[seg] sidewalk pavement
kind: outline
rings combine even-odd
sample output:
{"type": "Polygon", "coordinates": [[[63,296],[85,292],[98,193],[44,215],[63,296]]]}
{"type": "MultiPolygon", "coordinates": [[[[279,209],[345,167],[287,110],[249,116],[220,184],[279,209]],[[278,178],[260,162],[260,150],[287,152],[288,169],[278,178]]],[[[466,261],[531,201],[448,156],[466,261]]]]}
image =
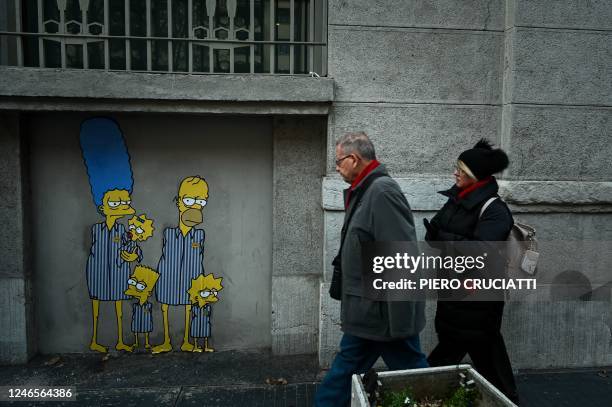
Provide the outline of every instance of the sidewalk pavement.
{"type": "MultiPolygon", "coordinates": [[[[33,405],[48,406],[140,406],[273,407],[311,407],[320,373],[315,355],[285,356],[271,356],[269,349],[258,352],[229,351],[201,354],[175,352],[161,355],[139,354],[110,354],[106,357],[99,354],[39,356],[26,365],[0,367],[0,385],[27,388],[46,386],[70,386],[76,389],[78,400],[69,402],[15,402],[0,404],[19,406],[33,405]]],[[[612,369],[599,368],[567,371],[529,372],[519,374],[517,380],[523,407],[571,406],[608,407],[612,406],[612,369]]]]}

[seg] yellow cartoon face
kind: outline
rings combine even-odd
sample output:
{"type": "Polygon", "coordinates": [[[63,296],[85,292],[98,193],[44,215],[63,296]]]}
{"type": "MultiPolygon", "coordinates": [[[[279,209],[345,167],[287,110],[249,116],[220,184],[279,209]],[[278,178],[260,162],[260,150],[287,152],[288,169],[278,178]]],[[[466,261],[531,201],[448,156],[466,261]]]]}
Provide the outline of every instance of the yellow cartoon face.
{"type": "Polygon", "coordinates": [[[151,295],[155,285],[160,275],[154,270],[145,266],[139,265],[135,267],[134,271],[128,280],[128,288],[125,292],[126,295],[131,296],[139,300],[140,304],[144,304],[151,295]]]}
{"type": "Polygon", "coordinates": [[[213,274],[209,274],[205,276],[203,275],[198,276],[196,279],[192,280],[192,285],[188,291],[191,303],[196,304],[200,307],[202,307],[207,304],[217,302],[218,300],[218,293],[224,288],[221,284],[222,278],[214,278],[213,274]]]}
{"type": "Polygon", "coordinates": [[[203,222],[202,211],[203,207],[207,204],[209,189],[208,184],[204,179],[197,176],[192,177],[187,177],[181,182],[177,198],[177,206],[179,210],[180,220],[185,226],[192,227],[203,222]]]}
{"type": "Polygon", "coordinates": [[[129,191],[125,190],[110,190],[105,193],[103,197],[102,204],[99,208],[100,212],[106,216],[109,216],[119,218],[125,216],[134,214],[135,210],[131,206],[131,199],[129,191]]]}
{"type": "Polygon", "coordinates": [[[134,216],[128,220],[128,237],[133,241],[145,241],[153,235],[154,228],[152,219],[148,219],[145,214],[140,214],[142,215],[134,216]]]}

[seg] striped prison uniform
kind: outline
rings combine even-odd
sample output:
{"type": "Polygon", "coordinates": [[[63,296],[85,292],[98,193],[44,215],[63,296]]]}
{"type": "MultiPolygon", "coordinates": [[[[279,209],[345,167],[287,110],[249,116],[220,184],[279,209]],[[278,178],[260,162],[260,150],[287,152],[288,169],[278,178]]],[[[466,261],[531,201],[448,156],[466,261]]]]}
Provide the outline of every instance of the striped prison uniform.
{"type": "Polygon", "coordinates": [[[134,241],[128,238],[126,233],[124,243],[123,245],[126,251],[133,254],[135,249],[138,256],[136,262],[141,263],[143,257],[141,248],[140,247],[137,241],[134,241]]]}
{"type": "Polygon", "coordinates": [[[191,280],[204,273],[203,256],[205,234],[203,229],[193,229],[184,237],[179,228],[165,228],[163,242],[162,255],[159,261],[157,270],[159,274],[159,278],[155,288],[157,301],[164,304],[173,305],[190,305],[188,290],[191,286],[191,280]]]}
{"type": "Polygon", "coordinates": [[[106,225],[106,221],[92,225],[92,244],[86,267],[86,276],[89,294],[92,299],[107,301],[126,300],[130,298],[123,293],[128,287],[127,283],[130,273],[129,263],[124,261],[121,257],[120,252],[125,249],[123,242],[125,238],[125,227],[121,224],[117,223],[109,230],[106,225]]]}
{"type": "Polygon", "coordinates": [[[137,333],[145,333],[152,332],[153,328],[152,309],[152,305],[149,301],[141,305],[137,300],[133,305],[132,314],[132,319],[131,328],[132,332],[137,333]]]}
{"type": "Polygon", "coordinates": [[[194,338],[206,338],[210,337],[211,333],[211,324],[210,320],[212,313],[210,304],[206,304],[203,308],[196,305],[192,306],[192,317],[190,327],[190,336],[194,338]]]}

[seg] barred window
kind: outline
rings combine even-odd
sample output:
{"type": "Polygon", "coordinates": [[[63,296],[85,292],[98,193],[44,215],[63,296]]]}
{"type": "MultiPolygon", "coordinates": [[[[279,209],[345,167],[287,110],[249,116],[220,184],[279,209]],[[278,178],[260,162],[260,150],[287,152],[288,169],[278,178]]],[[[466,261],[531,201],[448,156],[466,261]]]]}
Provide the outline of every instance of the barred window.
{"type": "Polygon", "coordinates": [[[2,7],[6,7],[5,19],[0,19],[0,64],[32,67],[139,71],[150,72],[306,74],[314,72],[324,75],[326,70],[326,1],[320,0],[24,0],[9,1],[2,7]]]}

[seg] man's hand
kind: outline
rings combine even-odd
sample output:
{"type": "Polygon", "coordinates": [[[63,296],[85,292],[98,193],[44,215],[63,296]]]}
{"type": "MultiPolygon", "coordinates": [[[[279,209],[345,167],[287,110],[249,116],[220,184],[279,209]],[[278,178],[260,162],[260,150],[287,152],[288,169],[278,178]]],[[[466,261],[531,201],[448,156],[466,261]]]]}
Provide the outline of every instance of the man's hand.
{"type": "Polygon", "coordinates": [[[138,257],[138,253],[137,255],[136,250],[135,248],[134,252],[130,252],[123,250],[121,252],[121,257],[124,261],[131,262],[135,261],[138,257]]]}

